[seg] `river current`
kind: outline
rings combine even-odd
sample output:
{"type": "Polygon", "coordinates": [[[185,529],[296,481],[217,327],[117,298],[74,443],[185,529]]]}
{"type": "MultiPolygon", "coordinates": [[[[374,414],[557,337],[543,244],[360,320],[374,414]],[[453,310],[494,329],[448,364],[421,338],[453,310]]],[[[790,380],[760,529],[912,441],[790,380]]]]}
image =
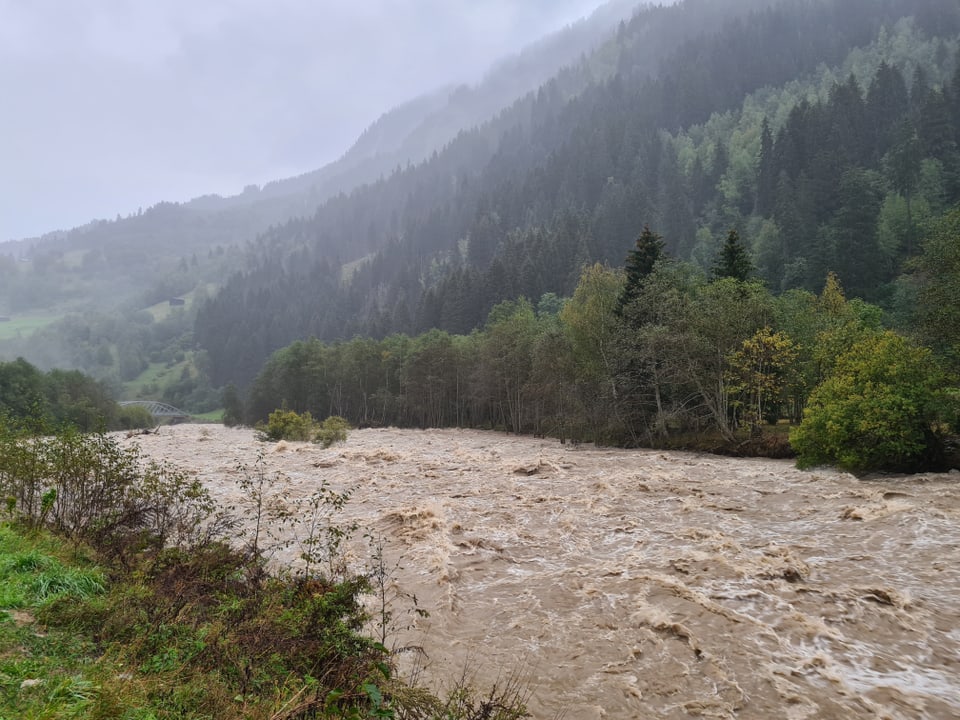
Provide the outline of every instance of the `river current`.
{"type": "MultiPolygon", "coordinates": [[[[261,450],[272,503],[294,510],[322,482],[353,493],[342,515],[363,533],[383,538],[393,609],[391,643],[423,651],[403,653],[401,667],[419,666],[428,682],[441,688],[467,673],[482,688],[518,673],[531,688],[530,711],[538,718],[828,718],[960,718],[960,475],[953,473],[862,480],[834,470],[797,471],[789,461],[727,458],[689,453],[573,447],[555,441],[476,431],[375,429],[352,431],[346,444],[326,449],[303,443],[258,444],[251,430],[183,424],[121,441],[139,445],[146,457],[164,458],[199,476],[222,506],[243,504],[235,479],[240,462],[252,468],[261,450]],[[411,594],[428,616],[412,613],[411,594]]],[[[359,566],[369,559],[359,538],[350,551],[359,566]]],[[[293,547],[276,555],[277,564],[294,563],[293,547]]]]}

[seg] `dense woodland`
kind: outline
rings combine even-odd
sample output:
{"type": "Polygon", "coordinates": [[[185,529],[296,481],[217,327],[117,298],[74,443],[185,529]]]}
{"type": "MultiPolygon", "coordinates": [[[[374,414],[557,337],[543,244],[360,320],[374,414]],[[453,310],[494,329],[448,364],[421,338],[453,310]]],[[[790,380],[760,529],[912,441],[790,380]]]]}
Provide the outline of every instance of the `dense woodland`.
{"type": "Polygon", "coordinates": [[[52,370],[44,373],[20,357],[12,362],[0,362],[0,435],[8,426],[18,426],[32,433],[39,433],[67,427],[86,432],[151,426],[154,420],[149,413],[139,408],[122,408],[115,402],[108,387],[103,383],[78,371],[52,370]]]}
{"type": "Polygon", "coordinates": [[[851,297],[860,297],[902,314],[909,303],[898,283],[906,261],[918,252],[924,226],[960,199],[958,142],[960,85],[957,56],[960,9],[952,2],[786,2],[742,13],[728,22],[705,22],[722,4],[685,3],[640,12],[616,33],[617,73],[567,101],[560,88],[563,77],[578,72],[576,65],[502,115],[519,119],[494,141],[483,127],[464,133],[430,161],[326,204],[311,218],[293,221],[266,234],[247,263],[198,314],[195,340],[208,352],[212,383],[246,386],[272,351],[296,339],[382,338],[397,332],[414,335],[435,328],[462,335],[481,325],[497,302],[552,293],[569,298],[585,265],[597,262],[619,268],[644,224],[658,230],[670,254],[708,270],[730,229],[737,230],[761,278],[775,294],[797,287],[819,292],[828,271],[835,271],[851,297]],[[681,28],[696,35],[664,47],[654,63],[644,40],[675,37],[681,28]]]}

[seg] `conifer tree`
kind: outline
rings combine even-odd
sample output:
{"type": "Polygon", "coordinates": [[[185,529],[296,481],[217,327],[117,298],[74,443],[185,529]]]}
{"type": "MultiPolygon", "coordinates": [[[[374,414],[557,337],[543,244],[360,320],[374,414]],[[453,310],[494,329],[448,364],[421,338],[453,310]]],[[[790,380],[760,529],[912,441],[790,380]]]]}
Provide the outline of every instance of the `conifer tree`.
{"type": "Polygon", "coordinates": [[[888,271],[883,266],[877,239],[877,220],[881,204],[879,189],[879,180],[876,173],[858,168],[853,168],[844,172],[836,192],[839,206],[828,226],[827,233],[835,253],[835,263],[833,267],[843,279],[851,295],[864,298],[874,297],[880,284],[888,279],[888,271]]]}
{"type": "Polygon", "coordinates": [[[751,261],[739,238],[739,234],[735,229],[731,229],[712,269],[713,279],[730,278],[740,281],[746,281],[753,275],[754,269],[751,261]]]}
{"type": "Polygon", "coordinates": [[[824,287],[822,292],[818,299],[818,306],[821,311],[832,317],[839,317],[843,311],[846,303],[846,299],[844,291],[840,282],[836,274],[831,271],[827,275],[824,287]]]}
{"type": "Polygon", "coordinates": [[[960,369],[960,296],[960,207],[946,214],[932,229],[924,244],[922,253],[914,262],[912,278],[916,288],[917,300],[914,311],[915,326],[920,336],[935,348],[949,357],[955,369],[960,369]]]}
{"type": "Polygon", "coordinates": [[[890,182],[897,191],[903,195],[906,202],[908,232],[906,240],[907,254],[912,254],[913,227],[912,202],[913,195],[921,176],[922,164],[921,145],[915,129],[909,121],[905,121],[898,127],[893,146],[885,157],[885,163],[890,182]]]}
{"type": "Polygon", "coordinates": [[[958,146],[960,146],[960,54],[958,54],[955,71],[950,86],[948,97],[951,120],[953,127],[955,140],[958,146]]]}
{"type": "Polygon", "coordinates": [[[629,252],[625,262],[626,278],[625,286],[619,298],[617,313],[622,314],[624,308],[638,297],[644,281],[652,272],[657,262],[664,254],[664,242],[661,236],[651,231],[649,227],[645,225],[641,234],[636,241],[635,248],[629,252]]]}
{"type": "Polygon", "coordinates": [[[876,147],[881,148],[890,142],[891,134],[901,122],[909,106],[909,94],[905,80],[900,70],[882,61],[869,88],[866,99],[867,111],[874,128],[876,147]]]}
{"type": "Polygon", "coordinates": [[[762,125],[756,203],[756,210],[758,214],[768,217],[773,214],[776,196],[776,187],[777,183],[773,136],[766,116],[762,125]]]}

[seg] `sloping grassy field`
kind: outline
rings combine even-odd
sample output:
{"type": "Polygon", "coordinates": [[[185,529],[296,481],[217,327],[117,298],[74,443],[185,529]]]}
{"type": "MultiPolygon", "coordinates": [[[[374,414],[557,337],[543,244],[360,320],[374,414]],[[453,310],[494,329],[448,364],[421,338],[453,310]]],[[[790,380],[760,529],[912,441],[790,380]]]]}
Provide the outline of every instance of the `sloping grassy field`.
{"type": "Polygon", "coordinates": [[[9,321],[0,322],[0,340],[7,340],[17,337],[18,334],[27,335],[52,323],[62,318],[62,314],[30,314],[21,316],[11,316],[9,321]]]}

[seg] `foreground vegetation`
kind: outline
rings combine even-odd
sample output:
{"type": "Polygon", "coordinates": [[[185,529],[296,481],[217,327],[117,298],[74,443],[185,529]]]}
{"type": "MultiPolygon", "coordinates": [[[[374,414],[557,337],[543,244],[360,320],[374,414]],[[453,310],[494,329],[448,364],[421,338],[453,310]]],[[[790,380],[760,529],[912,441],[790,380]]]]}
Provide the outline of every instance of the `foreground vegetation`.
{"type": "Polygon", "coordinates": [[[395,677],[392,652],[386,647],[394,607],[379,548],[368,570],[346,568],[339,549],[354,528],[339,526],[336,514],[349,497],[323,485],[304,507],[280,511],[265,504],[264,487],[270,481],[262,464],[238,470],[238,483],[247,501],[237,517],[217,509],[198,482],[166,464],[144,463],[135,451],[120,448],[109,436],[68,432],[42,438],[5,426],[0,429],[0,489],[6,513],[0,532],[0,718],[218,718],[282,719],[317,718],[487,718],[503,720],[525,717],[525,691],[514,683],[481,695],[461,685],[445,699],[395,677]],[[268,558],[294,546],[300,563],[280,573],[268,572],[268,558]],[[293,525],[296,541],[283,544],[269,528],[293,525]],[[376,592],[376,614],[368,610],[364,597],[376,592]]]}

